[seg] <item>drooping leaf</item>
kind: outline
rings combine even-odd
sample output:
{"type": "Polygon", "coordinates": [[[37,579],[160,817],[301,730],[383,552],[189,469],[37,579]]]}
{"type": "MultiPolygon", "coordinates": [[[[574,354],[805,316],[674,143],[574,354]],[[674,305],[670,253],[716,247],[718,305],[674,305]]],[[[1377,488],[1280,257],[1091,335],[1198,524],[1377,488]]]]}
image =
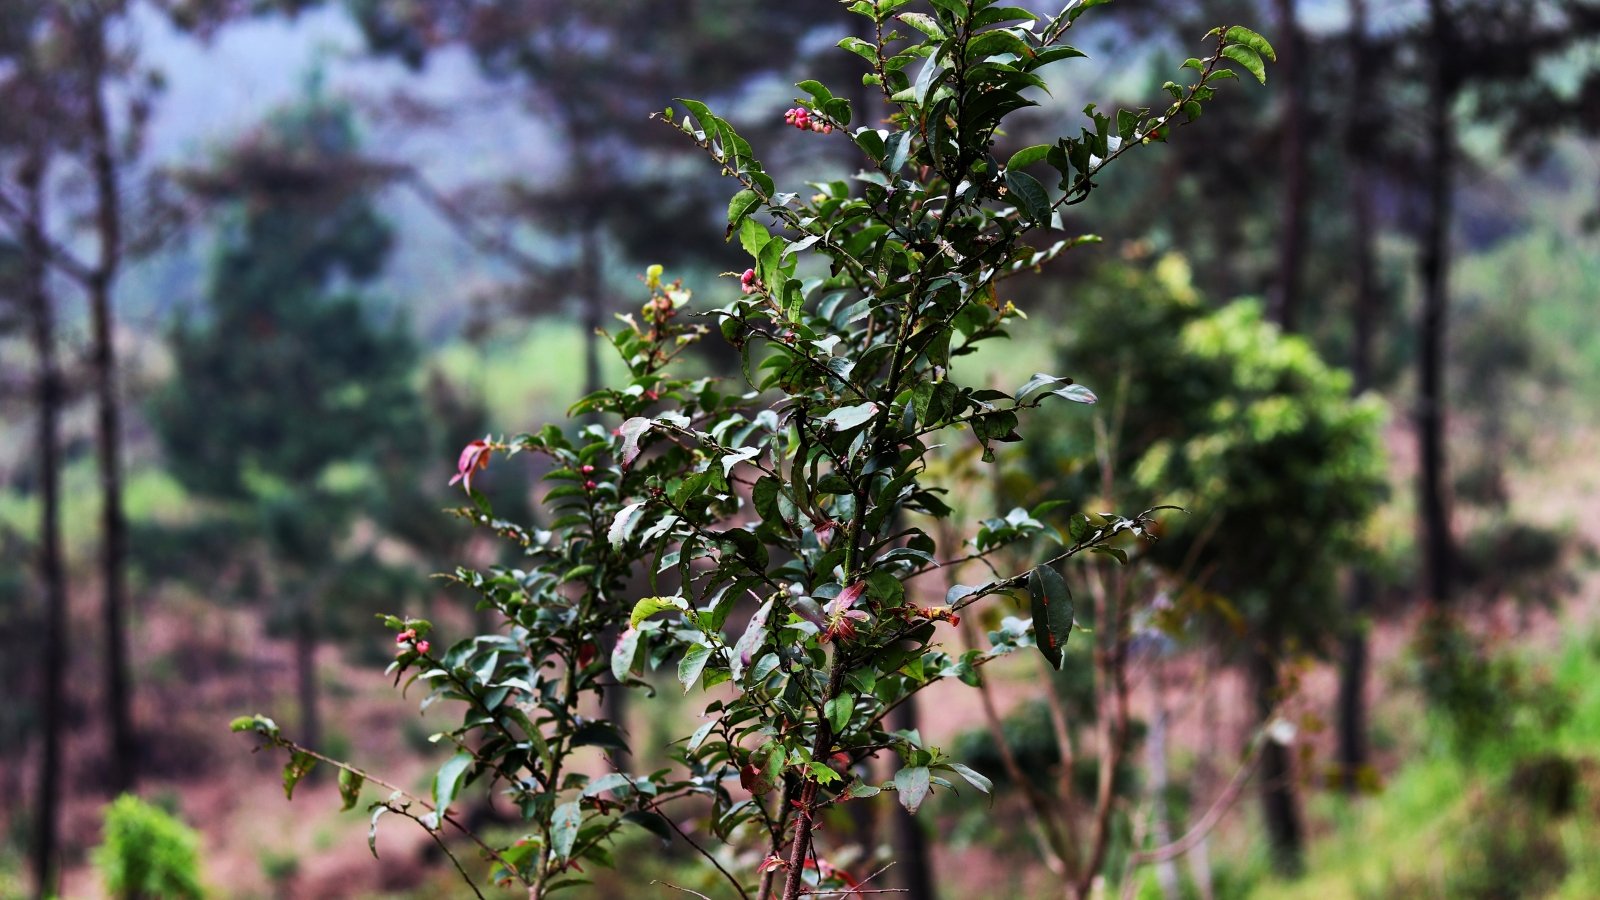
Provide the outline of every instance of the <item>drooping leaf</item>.
{"type": "Polygon", "coordinates": [[[927,766],[913,766],[900,769],[895,775],[894,782],[900,803],[908,812],[916,813],[928,794],[930,785],[930,772],[927,766]]]}
{"type": "Polygon", "coordinates": [[[339,769],[338,787],[342,803],[340,811],[347,811],[355,807],[359,799],[360,793],[365,781],[365,776],[347,769],[339,769]]]}
{"type": "Polygon", "coordinates": [[[642,417],[633,417],[622,423],[618,430],[623,439],[620,461],[624,467],[630,466],[640,453],[639,442],[642,436],[651,428],[654,423],[651,419],[642,417]]]}
{"type": "Polygon", "coordinates": [[[1051,206],[1049,196],[1041,183],[1034,177],[1019,170],[1008,170],[1005,175],[1005,181],[1011,197],[1016,202],[1018,207],[1033,223],[1044,223],[1050,218],[1051,206]]]}
{"type": "Polygon", "coordinates": [[[686,693],[691,690],[700,677],[712,655],[712,648],[704,645],[695,645],[685,652],[678,666],[678,678],[686,693]]]}
{"type": "Polygon", "coordinates": [[[1032,609],[1036,644],[1047,660],[1058,670],[1063,666],[1063,651],[1073,626],[1074,611],[1070,593],[1064,579],[1052,566],[1038,566],[1029,573],[1028,587],[1032,609]]]}
{"type": "Polygon", "coordinates": [[[551,848],[557,859],[563,862],[569,859],[576,842],[582,821],[582,810],[578,801],[572,801],[560,805],[556,808],[551,819],[551,848]]]}
{"type": "Polygon", "coordinates": [[[1277,55],[1274,48],[1262,35],[1242,26],[1231,26],[1225,34],[1225,40],[1244,45],[1269,60],[1277,62],[1277,55]]]}
{"type": "Polygon", "coordinates": [[[287,800],[291,799],[296,785],[315,767],[317,760],[307,752],[300,750],[294,750],[291,755],[283,770],[282,777],[282,782],[287,800]]]}
{"type": "Polygon", "coordinates": [[[835,736],[841,735],[848,726],[855,709],[855,697],[847,692],[826,702],[824,708],[825,715],[835,736]]]}
{"type": "Polygon", "coordinates": [[[611,655],[611,671],[618,681],[626,682],[633,667],[633,663],[638,650],[640,633],[635,627],[629,627],[620,635],[611,655]]]}
{"type": "Polygon", "coordinates": [[[642,517],[646,503],[642,501],[625,506],[619,510],[607,532],[607,538],[612,547],[619,548],[628,540],[642,517]]]}
{"type": "Polygon", "coordinates": [[[1265,66],[1259,54],[1249,47],[1237,44],[1229,44],[1222,49],[1223,56],[1237,63],[1264,85],[1266,81],[1265,66]]]}
{"type": "Polygon", "coordinates": [[[461,750],[443,764],[435,775],[433,790],[434,805],[441,818],[455,800],[462,782],[474,761],[473,754],[461,750]]]}
{"type": "Polygon", "coordinates": [[[992,792],[993,784],[989,778],[963,764],[951,762],[946,765],[968,782],[981,791],[987,794],[992,792]]]}

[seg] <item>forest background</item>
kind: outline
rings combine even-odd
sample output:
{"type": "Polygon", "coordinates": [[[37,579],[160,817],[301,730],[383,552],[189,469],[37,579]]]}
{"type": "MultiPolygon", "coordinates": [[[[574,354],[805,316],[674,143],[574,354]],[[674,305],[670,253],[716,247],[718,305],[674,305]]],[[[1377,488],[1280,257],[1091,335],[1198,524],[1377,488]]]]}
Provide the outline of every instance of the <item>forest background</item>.
{"type": "MultiPolygon", "coordinates": [[[[741,248],[723,240],[728,184],[649,116],[683,96],[710,98],[794,182],[847,178],[856,162],[784,124],[802,77],[846,84],[845,17],[835,3],[144,2],[16,0],[0,11],[0,811],[0,896],[29,896],[44,871],[71,897],[116,892],[108,802],[129,791],[197,829],[197,882],[221,896],[439,896],[462,888],[425,836],[396,834],[373,862],[360,812],[339,813],[331,778],[284,802],[272,763],[225,727],[234,714],[266,711],[306,743],[423,785],[445,755],[428,736],[445,726],[390,689],[381,669],[395,646],[376,613],[422,614],[459,633],[477,626],[470,600],[427,577],[463,561],[487,566],[503,552],[442,511],[460,502],[447,483],[466,442],[549,422],[620,369],[589,336],[649,299],[641,273],[658,263],[709,303],[738,294],[741,248]]],[[[1228,530],[1240,560],[1274,546],[1250,577],[1186,592],[1180,560],[1148,610],[1181,609],[1184,628],[1151,627],[1135,669],[1132,747],[1116,783],[1119,836],[1103,870],[1111,883],[1154,896],[1591,896],[1600,889],[1600,642],[1593,544],[1599,534],[1600,248],[1600,7],[1581,1],[1119,0],[1089,18],[1081,48],[1115,66],[1074,69],[1004,137],[1017,148],[1052,137],[1065,109],[1140,105],[1218,22],[1246,23],[1272,38],[1279,56],[1267,88],[1249,82],[1156,146],[1122,161],[1062,233],[1098,233],[1011,290],[1030,325],[976,357],[997,384],[1070,370],[1103,395],[1093,413],[1056,412],[1045,433],[999,447],[998,476],[966,474],[978,449],[953,448],[947,482],[963,511],[1119,494],[1181,504],[1200,518],[1266,486],[1255,535],[1228,530]],[[1261,435],[1366,414],[1382,446],[1382,505],[1348,523],[1349,549],[1310,585],[1273,583],[1273,568],[1348,459],[1300,472],[1261,435]],[[1161,440],[1261,445],[1255,468],[1200,475],[1162,464],[1161,440]],[[1212,404],[1261,393],[1251,378],[1275,366],[1312,374],[1246,421],[1212,404]],[[1136,857],[1204,825],[1176,860],[1136,857]]],[[[891,813],[844,824],[866,872],[879,845],[896,847],[885,881],[921,896],[1056,896],[1055,873],[1034,804],[1075,778],[1062,747],[1096,746],[1087,659],[1046,681],[1033,657],[1001,660],[978,696],[934,690],[902,713],[908,726],[995,779],[995,797],[940,792],[917,820],[891,813]]],[[[624,709],[642,754],[682,737],[668,674],[662,701],[624,709]]],[[[541,515],[520,460],[479,476],[498,509],[541,515]]],[[[690,858],[649,846],[648,874],[683,883],[690,858]]],[[[693,363],[708,375],[737,372],[737,356],[711,348],[693,363]]],[[[491,803],[472,814],[502,828],[491,803]]]]}

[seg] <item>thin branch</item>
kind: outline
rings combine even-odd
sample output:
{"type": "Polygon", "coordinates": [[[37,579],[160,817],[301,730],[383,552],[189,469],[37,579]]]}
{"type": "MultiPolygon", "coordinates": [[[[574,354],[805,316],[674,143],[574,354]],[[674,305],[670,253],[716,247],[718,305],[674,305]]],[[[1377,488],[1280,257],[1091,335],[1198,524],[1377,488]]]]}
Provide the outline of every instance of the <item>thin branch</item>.
{"type": "Polygon", "coordinates": [[[1173,860],[1187,853],[1202,841],[1216,826],[1239,798],[1255,771],[1266,743],[1270,738],[1263,734],[1253,742],[1250,753],[1238,769],[1228,785],[1198,822],[1181,837],[1169,844],[1143,851],[1136,851],[1130,855],[1129,862],[1130,867],[1173,860]]]}
{"type": "MultiPolygon", "coordinates": [[[[259,731],[256,733],[277,745],[292,752],[299,752],[339,769],[360,777],[365,781],[389,790],[431,811],[438,811],[432,803],[404,789],[376,777],[354,766],[300,745],[293,741],[278,735],[268,735],[259,731]]],[[[480,847],[488,856],[518,878],[525,885],[531,884],[515,867],[509,863],[491,846],[446,811],[439,811],[439,821],[449,824],[480,847]]]]}
{"type": "Polygon", "coordinates": [[[713,900],[703,893],[662,880],[652,880],[650,884],[655,885],[659,885],[698,897],[704,900],[713,900]]]}
{"type": "Polygon", "coordinates": [[[484,900],[484,896],[464,868],[457,857],[453,854],[444,841],[437,830],[431,829],[416,816],[404,808],[385,802],[380,804],[392,812],[414,821],[424,829],[435,842],[439,848],[450,860],[460,875],[479,900],[484,900]]]}
{"type": "Polygon", "coordinates": [[[652,803],[647,806],[658,814],[680,838],[714,866],[733,887],[740,897],[749,900],[749,896],[737,878],[726,869],[714,856],[691,837],[673,821],[671,817],[663,813],[652,803]]]}

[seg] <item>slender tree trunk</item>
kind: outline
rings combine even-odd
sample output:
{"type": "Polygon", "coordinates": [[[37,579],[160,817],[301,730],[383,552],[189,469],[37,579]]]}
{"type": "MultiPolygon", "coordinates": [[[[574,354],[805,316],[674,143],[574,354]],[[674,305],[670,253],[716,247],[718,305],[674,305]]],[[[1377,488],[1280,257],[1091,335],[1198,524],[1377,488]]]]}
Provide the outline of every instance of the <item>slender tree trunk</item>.
{"type": "Polygon", "coordinates": [[[38,429],[36,451],[40,485],[40,522],[38,564],[45,611],[41,713],[44,743],[38,787],[33,855],[36,897],[54,896],[57,876],[61,771],[61,739],[64,721],[65,641],[67,602],[59,513],[60,473],[58,427],[63,388],[56,361],[53,311],[46,281],[47,242],[45,238],[43,190],[44,164],[41,154],[35,153],[23,164],[22,180],[28,206],[23,231],[25,259],[25,289],[31,313],[32,336],[37,368],[38,429]]]}
{"type": "Polygon", "coordinates": [[[1307,43],[1302,39],[1297,20],[1296,0],[1274,0],[1277,32],[1281,37],[1277,76],[1283,82],[1282,96],[1280,163],[1282,180],[1277,275],[1271,297],[1271,317],[1286,333],[1297,330],[1306,237],[1309,188],[1307,129],[1307,43]]]}
{"type": "Polygon", "coordinates": [[[94,186],[99,257],[86,284],[91,310],[97,453],[101,484],[103,609],[105,686],[111,740],[106,772],[113,794],[129,790],[135,784],[138,760],[130,709],[125,627],[127,534],[122,492],[120,402],[117,391],[112,292],[121,264],[121,212],[118,177],[102,87],[106,70],[105,19],[95,14],[85,26],[88,81],[86,91],[91,170],[94,186]]]}
{"type": "MultiPolygon", "coordinates": [[[[1168,714],[1164,694],[1163,664],[1157,660],[1151,667],[1149,678],[1151,693],[1151,717],[1147,738],[1146,753],[1151,803],[1151,836],[1156,847],[1169,845],[1173,840],[1167,795],[1170,785],[1167,761],[1168,714]]],[[[1169,858],[1157,863],[1157,881],[1164,899],[1173,900],[1182,896],[1181,883],[1175,861],[1169,858]]]]}
{"type": "MultiPolygon", "coordinates": [[[[1353,311],[1352,394],[1359,395],[1372,387],[1372,355],[1379,298],[1374,241],[1376,223],[1370,179],[1370,147],[1375,126],[1367,112],[1371,95],[1366,0],[1350,0],[1349,53],[1352,73],[1348,93],[1346,153],[1353,228],[1352,266],[1355,283],[1353,311]]],[[[1341,642],[1340,680],[1337,707],[1338,760],[1341,786],[1347,793],[1358,790],[1361,772],[1368,766],[1365,689],[1368,667],[1368,639],[1365,622],[1376,588],[1372,574],[1358,566],[1352,573],[1347,590],[1347,627],[1341,642]]]]}
{"type": "MultiPolygon", "coordinates": [[[[898,804],[892,807],[893,837],[896,865],[891,871],[895,873],[899,886],[908,892],[905,896],[928,900],[936,900],[937,894],[933,877],[927,839],[917,819],[898,804]]],[[[891,726],[894,730],[914,730],[920,726],[917,699],[914,695],[890,714],[891,726]]]]}
{"type": "MultiPolygon", "coordinates": [[[[1292,764],[1288,747],[1269,738],[1262,751],[1259,779],[1261,794],[1263,823],[1266,830],[1274,866],[1282,875],[1297,875],[1303,870],[1304,832],[1298,808],[1292,764]]],[[[1280,686],[1276,660],[1263,647],[1252,650],[1248,665],[1251,686],[1258,718],[1265,723],[1273,713],[1279,700],[1280,686]]]]}
{"type": "Polygon", "coordinates": [[[1432,66],[1426,122],[1428,149],[1426,181],[1427,217],[1421,246],[1420,269],[1423,296],[1419,325],[1417,434],[1419,447],[1419,513],[1424,546],[1423,575],[1424,599],[1434,611],[1445,612],[1452,606],[1453,551],[1447,495],[1444,435],[1446,425],[1444,364],[1449,290],[1450,236],[1453,208],[1455,133],[1452,109],[1457,92],[1450,56],[1451,26],[1445,0],[1429,0],[1432,66]]]}

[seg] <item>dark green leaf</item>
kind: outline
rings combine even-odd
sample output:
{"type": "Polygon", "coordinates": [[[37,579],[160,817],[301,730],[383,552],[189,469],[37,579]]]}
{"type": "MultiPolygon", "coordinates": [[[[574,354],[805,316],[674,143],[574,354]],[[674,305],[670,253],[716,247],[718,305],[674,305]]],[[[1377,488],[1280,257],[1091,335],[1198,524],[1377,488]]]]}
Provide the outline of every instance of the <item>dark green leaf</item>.
{"type": "Polygon", "coordinates": [[[1028,587],[1032,609],[1036,643],[1041,652],[1054,668],[1060,669],[1063,662],[1063,651],[1073,626],[1073,606],[1070,592],[1063,578],[1052,566],[1038,566],[1029,574],[1028,587]]]}

